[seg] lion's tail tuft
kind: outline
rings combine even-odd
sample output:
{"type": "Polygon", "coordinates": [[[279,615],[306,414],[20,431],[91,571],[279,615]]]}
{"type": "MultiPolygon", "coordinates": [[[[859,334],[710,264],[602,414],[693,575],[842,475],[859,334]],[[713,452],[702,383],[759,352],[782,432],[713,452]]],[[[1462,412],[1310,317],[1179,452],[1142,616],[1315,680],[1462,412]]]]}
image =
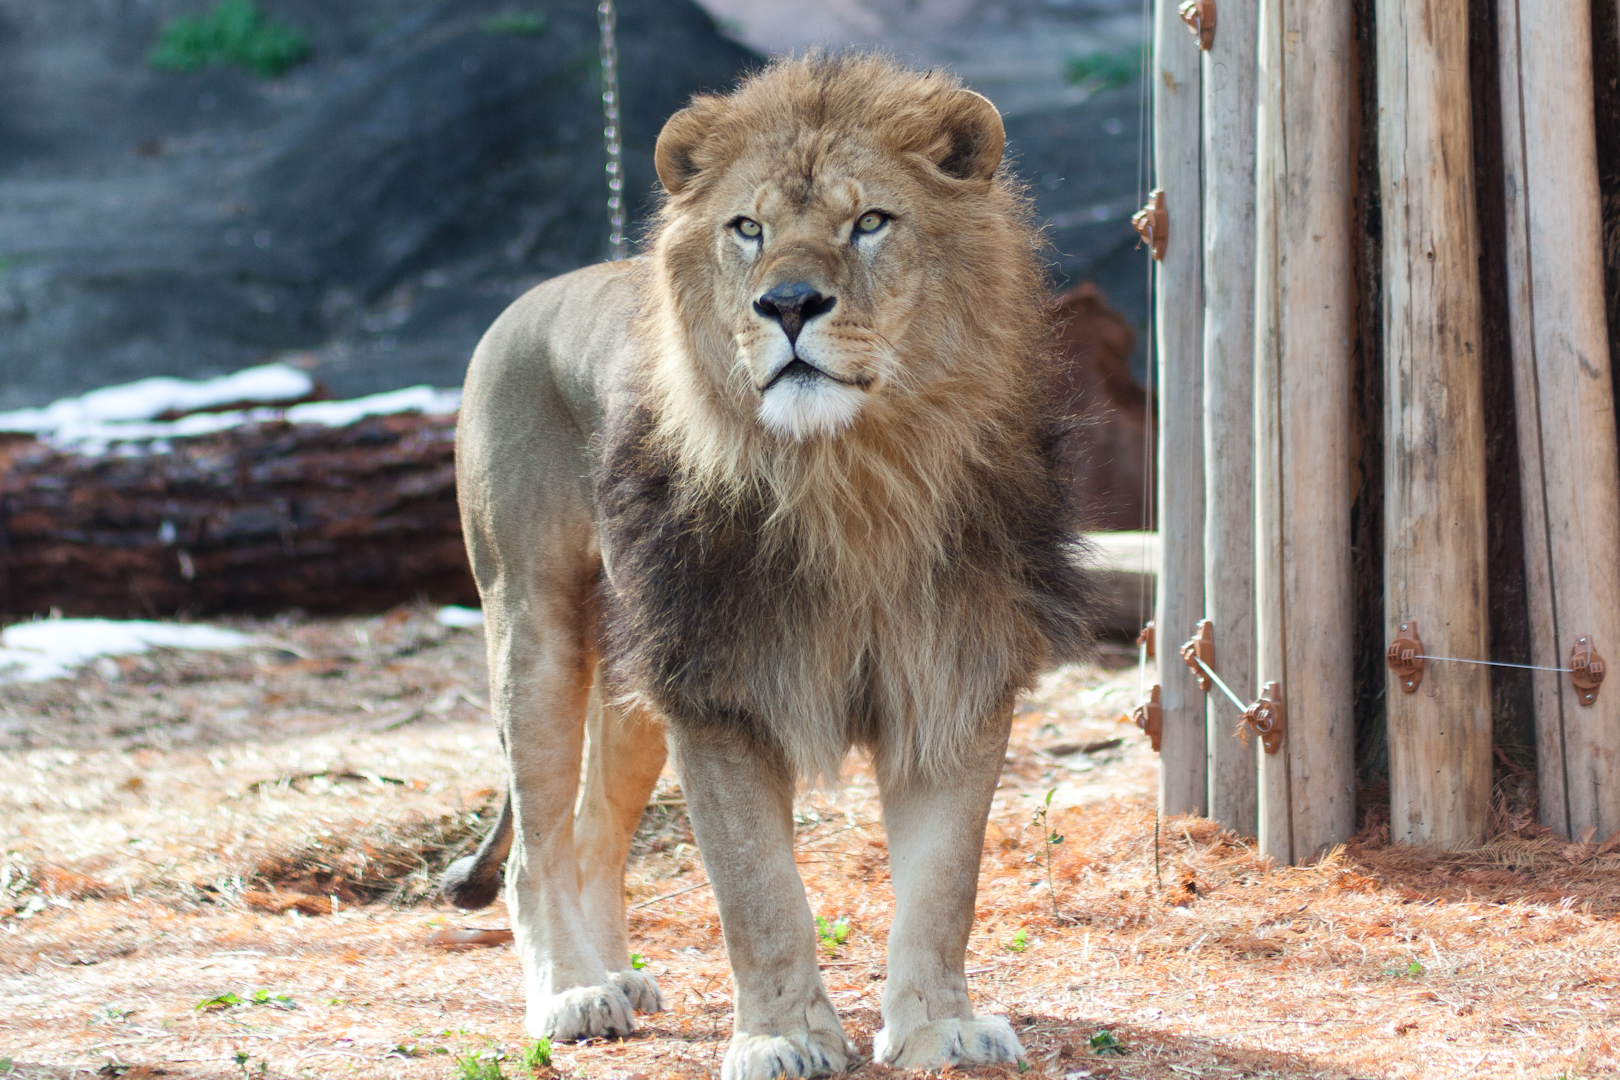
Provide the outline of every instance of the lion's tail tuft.
{"type": "Polygon", "coordinates": [[[448,866],[441,879],[439,895],[457,907],[466,910],[480,909],[489,906],[496,898],[502,886],[504,864],[512,844],[513,820],[509,791],[503,802],[499,818],[492,829],[486,834],[475,854],[457,859],[448,866]]]}

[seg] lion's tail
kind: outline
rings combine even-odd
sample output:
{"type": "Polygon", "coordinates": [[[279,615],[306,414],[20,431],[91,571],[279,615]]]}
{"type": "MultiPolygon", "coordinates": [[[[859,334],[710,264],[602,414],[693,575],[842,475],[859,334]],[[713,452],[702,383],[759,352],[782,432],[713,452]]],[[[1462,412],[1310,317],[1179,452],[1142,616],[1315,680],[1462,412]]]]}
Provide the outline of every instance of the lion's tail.
{"type": "Polygon", "coordinates": [[[485,835],[476,853],[456,860],[449,865],[440,882],[439,891],[441,896],[462,909],[478,909],[486,907],[494,901],[501,889],[504,865],[512,844],[513,832],[513,815],[509,790],[504,797],[499,817],[493,828],[485,835]]]}

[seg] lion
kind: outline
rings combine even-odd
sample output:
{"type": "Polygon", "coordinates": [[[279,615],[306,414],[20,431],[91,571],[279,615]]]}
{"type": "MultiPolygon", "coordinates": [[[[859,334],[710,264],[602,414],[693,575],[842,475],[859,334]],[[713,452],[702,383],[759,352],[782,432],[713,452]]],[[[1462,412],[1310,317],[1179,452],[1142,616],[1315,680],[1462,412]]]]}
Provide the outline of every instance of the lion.
{"type": "Polygon", "coordinates": [[[669,749],[717,902],[735,986],[735,1027],[723,1064],[724,1080],[835,1074],[858,1062],[819,976],[812,916],[794,863],[792,806],[798,784],[834,780],[853,748],[868,754],[879,784],[896,903],[875,1059],[900,1068],[1016,1062],[1023,1050],[1005,1017],[974,1015],[964,974],[984,832],[1007,743],[1014,699],[1046,666],[1080,656],[1088,644],[1088,598],[1044,369],[1050,339],[1039,242],[1024,194],[1001,166],[1005,131],[994,105],[944,73],[915,73],[884,57],[854,54],[775,61],[726,96],[699,96],[664,125],[654,152],[664,198],[644,257],[585,268],[538,285],[497,318],[471,359],[457,437],[458,481],[467,546],[486,615],[492,708],[509,766],[508,795],[497,826],[445,875],[444,893],[462,908],[491,903],[504,881],[526,993],[526,1031],[561,1041],[627,1034],[663,1001],[652,977],[631,965],[623,884],[629,842],[669,749]]]}

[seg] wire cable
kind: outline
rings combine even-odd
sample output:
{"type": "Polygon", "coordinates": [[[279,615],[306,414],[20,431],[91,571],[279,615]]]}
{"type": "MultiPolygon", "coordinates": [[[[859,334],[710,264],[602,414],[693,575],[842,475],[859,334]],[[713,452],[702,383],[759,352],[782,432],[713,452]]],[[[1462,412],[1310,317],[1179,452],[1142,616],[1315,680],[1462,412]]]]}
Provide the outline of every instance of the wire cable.
{"type": "Polygon", "coordinates": [[[612,0],[600,0],[597,10],[600,35],[600,57],[602,72],[602,98],[605,124],[604,135],[607,158],[605,166],[608,192],[609,246],[611,259],[616,261],[626,259],[628,254],[624,232],[625,216],[622,193],[623,189],[622,150],[615,9],[612,0]]]}

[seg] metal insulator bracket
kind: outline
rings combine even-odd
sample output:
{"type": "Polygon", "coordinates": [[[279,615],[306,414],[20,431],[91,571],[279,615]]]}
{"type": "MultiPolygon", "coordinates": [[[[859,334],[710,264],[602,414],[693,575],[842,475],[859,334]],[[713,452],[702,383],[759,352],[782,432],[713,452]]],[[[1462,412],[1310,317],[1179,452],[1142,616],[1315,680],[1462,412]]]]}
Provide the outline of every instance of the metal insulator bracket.
{"type": "Polygon", "coordinates": [[[1168,217],[1163,190],[1155,189],[1149,193],[1149,202],[1130,219],[1143,244],[1148,247],[1154,260],[1161,261],[1165,258],[1168,238],[1168,217]]]}
{"type": "Polygon", "coordinates": [[[1274,754],[1279,751],[1286,733],[1286,710],[1280,684],[1274,681],[1265,683],[1259,698],[1244,711],[1244,720],[1261,740],[1266,753],[1274,754]]]}
{"type": "Polygon", "coordinates": [[[1591,706],[1595,701],[1606,671],[1605,660],[1594,650],[1590,636],[1583,636],[1578,638],[1572,649],[1569,662],[1571,681],[1582,706],[1591,706]]]}
{"type": "Polygon", "coordinates": [[[1186,0],[1178,7],[1180,17],[1189,28],[1198,42],[1200,51],[1209,51],[1213,45],[1216,26],[1216,7],[1215,0],[1186,0]]]}
{"type": "Polygon", "coordinates": [[[1144,626],[1136,639],[1136,645],[1145,646],[1147,659],[1155,659],[1155,622],[1149,621],[1144,626]]]}
{"type": "Polygon", "coordinates": [[[1180,655],[1190,669],[1201,690],[1208,694],[1213,688],[1213,682],[1197,662],[1202,661],[1204,666],[1213,669],[1214,665],[1213,634],[1212,622],[1206,619],[1199,622],[1193,637],[1181,646],[1180,655]]]}
{"type": "Polygon", "coordinates": [[[1423,655],[1425,650],[1415,621],[1408,621],[1400,624],[1398,634],[1386,649],[1386,664],[1399,678],[1402,690],[1406,693],[1415,693],[1422,680],[1424,665],[1423,655]]]}
{"type": "Polygon", "coordinates": [[[1151,688],[1149,699],[1139,705],[1133,710],[1132,721],[1149,736],[1152,748],[1157,753],[1160,749],[1162,730],[1161,686],[1155,683],[1151,688]]]}

